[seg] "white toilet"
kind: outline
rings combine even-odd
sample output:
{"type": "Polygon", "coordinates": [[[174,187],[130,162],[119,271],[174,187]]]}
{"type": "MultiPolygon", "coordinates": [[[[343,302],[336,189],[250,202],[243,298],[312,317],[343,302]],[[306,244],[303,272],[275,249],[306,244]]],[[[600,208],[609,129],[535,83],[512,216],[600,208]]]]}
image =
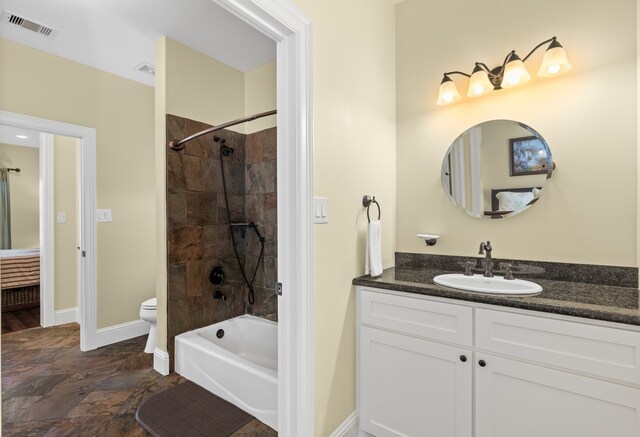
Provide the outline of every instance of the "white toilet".
{"type": "Polygon", "coordinates": [[[157,340],[157,298],[152,298],[142,303],[140,310],[140,319],[148,322],[151,324],[147,342],[144,352],[148,353],[153,353],[155,349],[157,340]]]}

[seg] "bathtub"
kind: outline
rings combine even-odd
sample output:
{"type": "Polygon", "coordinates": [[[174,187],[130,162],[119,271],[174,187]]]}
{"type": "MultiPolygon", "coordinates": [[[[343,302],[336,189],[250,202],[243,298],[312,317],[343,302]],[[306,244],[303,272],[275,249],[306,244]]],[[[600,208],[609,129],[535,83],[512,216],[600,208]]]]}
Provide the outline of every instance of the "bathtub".
{"type": "Polygon", "coordinates": [[[277,431],[278,392],[277,383],[277,323],[264,319],[248,315],[238,317],[176,336],[175,341],[175,369],[180,375],[239,407],[277,431]]]}

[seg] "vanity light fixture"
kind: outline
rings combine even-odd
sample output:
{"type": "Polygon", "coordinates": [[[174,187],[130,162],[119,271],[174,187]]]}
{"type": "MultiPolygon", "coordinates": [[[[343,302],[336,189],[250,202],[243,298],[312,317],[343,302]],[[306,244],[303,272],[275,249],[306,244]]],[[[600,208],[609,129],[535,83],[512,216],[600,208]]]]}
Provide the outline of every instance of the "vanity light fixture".
{"type": "Polygon", "coordinates": [[[491,69],[481,62],[476,62],[471,75],[460,71],[445,72],[440,85],[437,105],[447,105],[459,101],[461,96],[452,80],[449,76],[455,74],[462,75],[470,78],[467,97],[477,97],[488,94],[494,90],[516,87],[525,83],[531,79],[524,63],[534,52],[545,44],[549,43],[543,58],[542,64],[537,74],[542,78],[557,76],[569,71],[572,67],[567,58],[565,50],[555,36],[537,45],[522,60],[513,49],[506,57],[502,65],[491,69]]]}

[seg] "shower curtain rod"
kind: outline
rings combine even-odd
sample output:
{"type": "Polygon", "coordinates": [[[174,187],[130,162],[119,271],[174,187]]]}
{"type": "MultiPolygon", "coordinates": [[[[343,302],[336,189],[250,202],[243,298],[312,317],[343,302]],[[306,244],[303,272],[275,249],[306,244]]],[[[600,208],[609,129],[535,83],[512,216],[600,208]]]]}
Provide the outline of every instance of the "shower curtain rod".
{"type": "Polygon", "coordinates": [[[169,147],[175,151],[179,151],[184,149],[184,144],[203,135],[204,135],[232,126],[246,122],[252,121],[260,118],[276,114],[278,110],[269,111],[252,115],[215,126],[199,132],[185,138],[181,140],[176,139],[169,141],[169,147]]]}

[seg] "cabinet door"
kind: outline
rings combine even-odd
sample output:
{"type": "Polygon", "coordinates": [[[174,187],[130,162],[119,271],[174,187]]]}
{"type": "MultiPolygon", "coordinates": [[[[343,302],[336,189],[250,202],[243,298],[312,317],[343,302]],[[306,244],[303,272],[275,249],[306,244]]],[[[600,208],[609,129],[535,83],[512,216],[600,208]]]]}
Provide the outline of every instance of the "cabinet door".
{"type": "Polygon", "coordinates": [[[360,335],[359,370],[360,409],[361,429],[378,437],[393,436],[423,437],[427,436],[448,437],[471,437],[472,413],[472,355],[467,350],[367,327],[361,327],[360,335]]]}
{"type": "Polygon", "coordinates": [[[618,384],[493,356],[478,353],[475,361],[476,377],[476,437],[611,437],[640,437],[640,390],[618,384]],[[479,367],[479,360],[484,360],[485,367],[479,367]]]}

